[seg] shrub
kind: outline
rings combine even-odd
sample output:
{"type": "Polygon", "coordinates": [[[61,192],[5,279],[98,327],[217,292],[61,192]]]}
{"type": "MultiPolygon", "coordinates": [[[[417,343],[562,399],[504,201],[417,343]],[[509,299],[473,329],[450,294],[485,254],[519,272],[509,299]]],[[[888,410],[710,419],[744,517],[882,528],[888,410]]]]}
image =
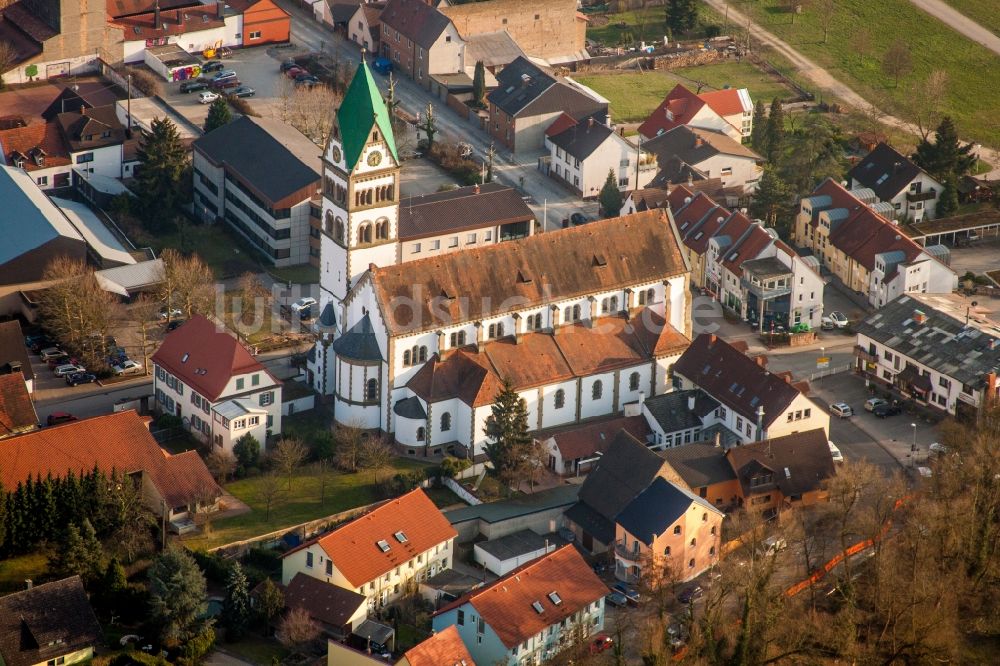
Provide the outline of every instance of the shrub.
{"type": "Polygon", "coordinates": [[[246,116],[259,117],[260,115],[246,99],[234,96],[234,95],[227,96],[227,100],[231,106],[241,114],[246,116]]]}
{"type": "Polygon", "coordinates": [[[146,96],[159,96],[162,92],[162,84],[159,78],[154,74],[148,70],[137,68],[119,68],[114,71],[124,78],[127,78],[131,74],[132,86],[146,96]]]}
{"type": "Polygon", "coordinates": [[[217,554],[198,551],[191,551],[196,562],[208,580],[218,584],[224,585],[228,578],[231,567],[231,563],[217,554]]]}
{"type": "Polygon", "coordinates": [[[442,461],[440,465],[441,475],[447,478],[455,478],[457,474],[471,466],[471,462],[466,459],[461,459],[447,455],[442,461]]]}
{"type": "Polygon", "coordinates": [[[717,37],[721,34],[722,30],[721,26],[717,24],[710,24],[705,26],[705,30],[704,30],[706,38],[712,38],[717,37]]]}
{"type": "Polygon", "coordinates": [[[201,659],[213,646],[215,642],[215,632],[211,627],[207,627],[181,647],[179,657],[176,662],[183,666],[192,666],[199,663],[201,659]]]}
{"type": "Polygon", "coordinates": [[[257,567],[268,572],[273,572],[279,570],[281,566],[281,553],[271,549],[257,547],[250,549],[242,559],[242,563],[248,567],[257,567]]]}
{"type": "Polygon", "coordinates": [[[162,429],[173,429],[182,427],[183,423],[181,418],[174,415],[165,413],[158,417],[155,422],[156,427],[162,429]]]}
{"type": "MultiPolygon", "coordinates": [[[[169,662],[161,656],[149,654],[139,651],[131,651],[131,652],[119,654],[109,661],[109,666],[169,666],[169,662]]],[[[96,658],[94,663],[97,663],[96,658]]]]}

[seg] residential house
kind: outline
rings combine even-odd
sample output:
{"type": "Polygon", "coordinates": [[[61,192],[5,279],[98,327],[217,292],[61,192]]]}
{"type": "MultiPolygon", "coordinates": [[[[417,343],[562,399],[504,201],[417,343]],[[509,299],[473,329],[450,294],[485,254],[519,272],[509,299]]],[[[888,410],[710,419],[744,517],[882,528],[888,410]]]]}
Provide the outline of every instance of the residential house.
{"type": "MultiPolygon", "coordinates": [[[[386,5],[386,2],[363,2],[356,5],[350,18],[345,25],[349,39],[365,50],[371,53],[379,53],[381,36],[381,14],[386,5]]],[[[319,2],[318,7],[327,3],[319,2]]]]}
{"type": "Polygon", "coordinates": [[[475,666],[475,662],[463,642],[456,626],[450,626],[439,631],[415,646],[406,651],[400,660],[396,662],[396,666],[443,666],[448,665],[475,666]]]}
{"type": "Polygon", "coordinates": [[[856,369],[869,383],[895,391],[919,404],[950,414],[973,418],[1000,395],[1000,383],[997,378],[1000,367],[1000,324],[977,307],[974,300],[958,294],[906,294],[888,303],[876,312],[857,324],[856,369]]]}
{"type": "Polygon", "coordinates": [[[601,124],[609,124],[607,100],[597,99],[582,88],[554,78],[527,59],[519,57],[504,68],[497,76],[498,86],[486,96],[489,109],[489,133],[500,143],[515,153],[541,150],[545,149],[545,132],[557,118],[564,114],[577,121],[593,117],[601,124]]]}
{"type": "Polygon", "coordinates": [[[283,594],[285,606],[288,610],[303,609],[318,626],[325,636],[334,640],[344,640],[367,619],[368,607],[367,599],[354,591],[337,585],[332,585],[305,573],[296,573],[284,587],[283,594]]]}
{"type": "Polygon", "coordinates": [[[25,339],[19,321],[15,319],[7,321],[0,322],[0,375],[9,374],[19,374],[23,380],[29,394],[33,393],[35,376],[25,343],[25,339]]]}
{"type": "Polygon", "coordinates": [[[696,94],[681,84],[677,84],[667,95],[661,103],[639,127],[638,131],[643,140],[649,140],[678,127],[687,126],[724,134],[735,141],[739,142],[749,137],[752,131],[753,103],[746,89],[728,89],[696,94]]]}
{"type": "Polygon", "coordinates": [[[802,199],[793,230],[793,240],[800,246],[811,250],[823,266],[827,268],[849,289],[864,295],[872,306],[880,307],[901,295],[912,293],[951,293],[957,282],[957,277],[947,264],[949,255],[948,249],[942,246],[923,247],[911,239],[894,223],[879,213],[890,214],[887,202],[876,202],[876,194],[866,189],[849,191],[831,179],[826,179],[809,196],[802,199]]]}
{"type": "Polygon", "coordinates": [[[281,433],[282,383],[248,352],[244,345],[221,326],[201,315],[195,315],[168,335],[152,357],[154,372],[153,388],[158,412],[171,414],[182,419],[185,426],[196,439],[215,448],[231,452],[235,443],[243,436],[250,435],[263,445],[273,436],[281,433]]]}
{"type": "Polygon", "coordinates": [[[0,130],[0,164],[20,169],[29,174],[38,187],[43,190],[68,188],[71,184],[73,165],[73,159],[57,124],[52,123],[36,123],[21,127],[0,130]]]}
{"type": "Polygon", "coordinates": [[[447,74],[464,71],[465,44],[453,23],[435,7],[422,0],[389,0],[380,15],[381,31],[381,55],[391,60],[397,69],[401,70],[422,86],[429,88],[432,75],[447,74]]]}
{"type": "MultiPolygon", "coordinates": [[[[508,33],[522,51],[534,60],[555,67],[590,58],[586,50],[586,37],[587,17],[577,10],[577,0],[548,0],[541,2],[534,0],[486,0],[473,3],[443,2],[439,3],[439,10],[453,22],[464,39],[469,40],[481,35],[502,31],[508,33]]],[[[467,65],[476,63],[467,59],[467,65]]]]}
{"type": "Polygon", "coordinates": [[[643,580],[654,587],[667,582],[656,573],[643,575],[643,569],[653,567],[654,571],[672,570],[671,576],[678,581],[696,577],[717,561],[722,516],[714,507],[665,478],[665,465],[662,459],[642,442],[622,430],[581,486],[578,502],[566,512],[566,517],[583,550],[596,554],[610,550],[614,552],[616,578],[632,582],[643,580]],[[652,561],[661,557],[670,557],[664,561],[652,561]]]}
{"type": "MultiPolygon", "coordinates": [[[[656,155],[657,163],[663,165],[671,164],[670,170],[676,169],[677,162],[685,165],[706,178],[720,177],[722,186],[740,189],[744,195],[751,194],[756,188],[763,171],[763,158],[748,147],[723,133],[687,125],[679,125],[641,143],[642,149],[656,155]]],[[[661,177],[657,176],[656,181],[660,181],[661,177]]]]}
{"type": "Polygon", "coordinates": [[[454,509],[447,512],[446,517],[459,534],[458,543],[470,543],[480,538],[495,539],[527,528],[540,534],[551,532],[563,523],[563,513],[578,500],[579,484],[565,484],[500,501],[454,509]]]}
{"type": "Polygon", "coordinates": [[[536,433],[534,437],[542,446],[548,455],[548,468],[559,475],[578,475],[588,470],[602,457],[618,432],[623,429],[641,441],[645,441],[652,431],[642,415],[632,415],[599,420],[536,433]]]}
{"type": "Polygon", "coordinates": [[[64,579],[35,586],[29,579],[27,589],[0,598],[0,661],[7,666],[32,666],[72,664],[90,661],[95,655],[95,648],[104,644],[104,636],[79,576],[72,576],[64,579]]]}
{"type": "Polygon", "coordinates": [[[674,383],[684,390],[699,388],[718,403],[717,424],[736,436],[742,444],[818,428],[829,431],[829,414],[804,395],[802,391],[791,383],[790,376],[783,377],[768,371],[765,366],[766,357],[750,358],[714,334],[700,334],[673,366],[674,383]]]}
{"type": "Polygon", "coordinates": [[[23,376],[19,371],[4,373],[0,369],[0,439],[5,439],[39,429],[39,422],[23,376]]]}
{"type": "Polygon", "coordinates": [[[144,501],[153,513],[170,521],[183,519],[196,509],[212,508],[222,493],[198,453],[194,450],[172,455],[163,450],[150,433],[148,423],[134,411],[129,410],[45,428],[0,441],[0,482],[7,488],[14,488],[29,478],[64,475],[71,471],[79,476],[87,474],[97,468],[109,475],[114,469],[131,477],[141,489],[144,501]]]}
{"type": "Polygon", "coordinates": [[[817,428],[758,442],[727,448],[704,443],[666,450],[662,454],[665,461],[664,473],[668,479],[685,486],[709,504],[728,509],[743,508],[771,517],[799,506],[808,506],[827,500],[826,482],[836,474],[825,430],[817,428]]]}
{"type": "Polygon", "coordinates": [[[502,576],[531,561],[552,552],[563,541],[554,535],[545,536],[529,529],[523,529],[495,539],[475,543],[473,549],[473,558],[476,563],[497,576],[502,576]]]}
{"type": "Polygon", "coordinates": [[[677,447],[704,441],[717,441],[729,445],[740,441],[739,436],[725,428],[719,416],[720,403],[699,388],[687,390],[676,390],[646,399],[642,406],[642,417],[651,432],[651,437],[648,444],[654,450],[677,447]]]}
{"type": "Polygon", "coordinates": [[[547,660],[581,636],[586,637],[604,628],[604,598],[608,590],[573,545],[567,545],[516,570],[486,586],[475,590],[437,611],[431,619],[435,633],[454,626],[474,661],[480,664],[506,664],[510,666],[547,660]]]}
{"type": "Polygon", "coordinates": [[[359,6],[368,4],[370,0],[321,0],[316,2],[310,2],[314,13],[315,20],[333,28],[338,31],[349,35],[350,20],[359,6]]]}
{"type": "Polygon", "coordinates": [[[648,184],[656,173],[656,158],[650,153],[641,151],[614,130],[590,117],[579,123],[567,114],[562,114],[545,132],[545,145],[549,152],[545,167],[549,175],[563,182],[575,192],[585,198],[596,198],[606,182],[609,173],[613,173],[618,189],[624,191],[641,188],[648,184]]]}
{"type": "Polygon", "coordinates": [[[319,265],[319,219],[313,215],[313,202],[321,188],[320,148],[295,128],[279,120],[244,116],[195,140],[193,144],[193,175],[196,213],[206,222],[222,220],[249,243],[270,263],[277,267],[305,264],[319,265]]]}
{"type": "Polygon", "coordinates": [[[944,186],[909,159],[885,143],[879,143],[869,154],[851,168],[847,175],[850,189],[867,188],[874,192],[878,201],[891,204],[893,212],[890,218],[914,222],[936,217],[936,206],[944,186]]]}
{"type": "Polygon", "coordinates": [[[825,285],[815,258],[801,256],[779,238],[775,231],[749,219],[742,212],[731,212],[703,193],[691,191],[687,186],[677,186],[672,189],[661,204],[670,207],[692,270],[692,283],[708,292],[744,320],[756,321],[761,331],[769,330],[772,323],[788,327],[803,323],[818,328],[823,314],[823,296],[825,285]]]}
{"type": "Polygon", "coordinates": [[[132,168],[138,163],[136,155],[137,140],[129,137],[123,124],[118,118],[115,104],[91,108],[85,108],[59,113],[53,121],[60,129],[76,171],[88,177],[94,175],[112,178],[128,178],[132,176],[132,168]]]}
{"type": "MultiPolygon", "coordinates": [[[[493,32],[481,33],[470,35],[463,35],[466,43],[465,66],[467,72],[471,71],[474,77],[474,70],[477,62],[483,62],[485,70],[494,75],[519,57],[528,57],[507,29],[493,32]]],[[[487,74],[487,84],[490,77],[487,74]]],[[[446,7],[441,9],[446,12],[446,7]]]]}
{"type": "Polygon", "coordinates": [[[366,597],[368,610],[384,607],[415,588],[417,584],[441,571],[451,568],[456,532],[424,492],[418,488],[398,498],[388,501],[326,534],[306,542],[282,555],[282,582],[287,586],[297,574],[303,573],[330,584],[346,588],[366,597]]]}
{"type": "Polygon", "coordinates": [[[54,121],[59,114],[74,110],[89,109],[116,104],[119,99],[119,94],[116,87],[110,87],[106,81],[100,78],[93,80],[85,80],[59,84],[56,80],[49,83],[60,92],[39,115],[47,122],[54,121]]]}

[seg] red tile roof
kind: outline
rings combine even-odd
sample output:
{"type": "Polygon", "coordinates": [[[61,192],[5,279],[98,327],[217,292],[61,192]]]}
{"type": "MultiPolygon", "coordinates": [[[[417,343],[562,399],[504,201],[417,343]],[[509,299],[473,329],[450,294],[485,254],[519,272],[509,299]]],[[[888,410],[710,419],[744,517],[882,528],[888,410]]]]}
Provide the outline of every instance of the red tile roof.
{"type": "Polygon", "coordinates": [[[174,35],[182,35],[186,33],[213,28],[219,28],[225,25],[224,19],[218,18],[216,5],[194,6],[181,9],[161,10],[159,27],[156,25],[154,11],[113,19],[114,24],[124,28],[124,39],[128,41],[154,39],[174,35]]]}
{"type": "Polygon", "coordinates": [[[263,372],[276,384],[281,383],[271,375],[264,366],[254,359],[242,344],[224,329],[201,315],[196,315],[167,336],[152,358],[153,362],[161,366],[206,398],[214,402],[221,396],[231,378],[238,375],[256,372],[263,372]]]}
{"type": "Polygon", "coordinates": [[[578,124],[574,118],[564,112],[554,120],[545,132],[546,136],[552,137],[560,134],[570,128],[578,124]]]}
{"type": "Polygon", "coordinates": [[[642,136],[652,138],[660,133],[688,123],[694,116],[706,103],[695,94],[682,85],[678,83],[667,95],[663,101],[637,129],[642,136]]]}
{"type": "Polygon", "coordinates": [[[37,475],[45,476],[50,472],[57,477],[72,471],[76,474],[88,473],[96,466],[109,474],[113,469],[128,473],[144,471],[171,508],[211,496],[220,496],[221,491],[195,450],[172,456],[160,447],[150,433],[146,422],[135,412],[130,410],[41,429],[37,431],[0,441],[0,480],[5,488],[15,488],[17,484],[37,475]]]}
{"type": "Polygon", "coordinates": [[[424,492],[418,488],[398,498],[389,501],[327,534],[304,544],[286,554],[287,555],[317,542],[345,578],[355,587],[359,587],[388,572],[433,547],[457,536],[457,532],[424,492]],[[377,543],[381,540],[387,541],[389,548],[385,553],[377,543]],[[405,544],[395,537],[400,531],[405,537],[405,544]]]}
{"type": "Polygon", "coordinates": [[[0,375],[0,439],[30,431],[38,427],[38,418],[26,386],[24,377],[19,371],[10,374],[0,375]]]}
{"type": "Polygon", "coordinates": [[[537,634],[548,626],[561,622],[608,593],[608,588],[596,575],[573,545],[567,545],[549,554],[531,562],[489,585],[475,590],[437,611],[436,615],[470,603],[508,649],[537,634]],[[557,606],[547,595],[556,592],[561,601],[557,606]],[[533,606],[534,601],[541,604],[542,612],[538,613],[533,606]]]}
{"type": "Polygon", "coordinates": [[[456,626],[451,625],[405,652],[404,657],[408,666],[475,666],[475,663],[461,639],[456,626]]]}
{"type": "Polygon", "coordinates": [[[774,242],[774,238],[762,227],[744,217],[742,213],[737,213],[736,217],[746,219],[750,223],[749,232],[738,246],[728,248],[722,265],[737,277],[742,277],[742,263],[758,258],[761,253],[774,242]]]}
{"type": "Polygon", "coordinates": [[[738,114],[742,114],[745,110],[739,94],[739,89],[730,88],[721,90],[700,93],[698,97],[717,113],[721,116],[726,116],[738,114]]]}
{"type": "Polygon", "coordinates": [[[535,439],[543,442],[549,438],[553,439],[564,460],[573,460],[593,455],[597,452],[605,452],[617,434],[623,429],[641,441],[645,441],[646,437],[651,431],[645,416],[634,416],[632,417],[619,417],[536,434],[535,439]]]}
{"type": "Polygon", "coordinates": [[[71,161],[68,148],[56,123],[38,123],[6,130],[0,130],[0,148],[7,164],[13,164],[13,155],[15,151],[25,156],[24,170],[30,172],[53,167],[70,165],[71,161]],[[44,151],[45,157],[43,166],[36,165],[30,155],[30,151],[38,146],[44,151]]]}

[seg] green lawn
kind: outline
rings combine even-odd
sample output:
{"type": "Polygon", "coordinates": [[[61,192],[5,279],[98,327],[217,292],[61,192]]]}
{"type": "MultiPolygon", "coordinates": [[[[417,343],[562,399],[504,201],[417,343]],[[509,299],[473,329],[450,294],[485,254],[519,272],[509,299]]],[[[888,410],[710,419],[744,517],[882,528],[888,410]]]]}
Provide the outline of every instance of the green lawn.
{"type": "Polygon", "coordinates": [[[999,35],[1000,34],[1000,8],[995,0],[944,0],[945,3],[964,14],[978,23],[983,27],[999,35]]]}
{"type": "Polygon", "coordinates": [[[768,102],[775,97],[790,98],[795,94],[782,83],[776,81],[748,61],[729,62],[670,70],[605,74],[591,74],[574,78],[608,99],[611,105],[612,118],[616,121],[628,122],[645,120],[675,85],[680,83],[697,92],[699,82],[704,84],[703,91],[721,89],[727,86],[737,88],[747,87],[753,100],[762,99],[768,102]]]}
{"type": "MultiPolygon", "coordinates": [[[[1000,145],[1000,126],[994,121],[994,109],[1000,106],[1000,89],[989,80],[1000,68],[1000,57],[953,31],[942,23],[919,10],[907,0],[839,0],[826,44],[815,6],[809,5],[791,24],[791,15],[784,8],[784,0],[759,0],[758,2],[737,4],[741,12],[751,8],[754,19],[791,45],[830,70],[833,75],[889,111],[908,117],[904,104],[913,98],[908,88],[923,81],[933,70],[945,70],[949,78],[948,90],[943,100],[943,110],[955,118],[961,136],[995,146],[1000,145]],[[887,48],[898,40],[911,46],[912,72],[901,78],[898,88],[882,70],[882,58],[887,48]]],[[[995,2],[982,0],[981,4],[995,6],[995,2]]]]}
{"type": "MultiPolygon", "coordinates": [[[[249,634],[237,643],[228,643],[221,639],[218,644],[222,651],[251,663],[266,665],[274,663],[274,659],[280,661],[289,655],[289,651],[274,639],[265,639],[254,634],[249,634]]],[[[221,634],[217,629],[217,637],[221,634]]]]}
{"type": "Polygon", "coordinates": [[[153,242],[159,252],[166,248],[174,248],[184,252],[194,251],[210,266],[217,279],[235,277],[247,271],[258,272],[261,266],[244,243],[225,231],[222,225],[195,225],[183,224],[177,232],[157,236],[153,242]]]}
{"type": "Polygon", "coordinates": [[[48,553],[40,552],[11,558],[0,561],[0,595],[24,589],[26,579],[37,580],[47,572],[48,553]]]}
{"type": "MultiPolygon", "coordinates": [[[[608,21],[605,25],[593,25],[603,21],[600,15],[591,15],[591,23],[586,32],[587,39],[602,43],[607,46],[616,46],[622,44],[624,33],[630,33],[635,43],[642,41],[661,43],[666,31],[665,24],[665,9],[662,5],[647,8],[605,15],[608,21]],[[623,22],[625,27],[620,26],[623,22]]],[[[704,37],[706,25],[723,25],[723,17],[706,5],[699,3],[699,16],[698,25],[688,34],[681,36],[685,39],[696,39],[704,37]]]]}
{"type": "MultiPolygon", "coordinates": [[[[271,510],[270,520],[266,520],[263,502],[260,494],[261,476],[231,482],[225,486],[226,490],[250,506],[253,511],[243,515],[212,522],[210,535],[194,535],[184,539],[185,546],[195,549],[206,549],[292,526],[379,500],[371,470],[350,474],[337,472],[330,474],[326,486],[325,501],[320,502],[320,483],[318,478],[303,468],[292,479],[290,490],[283,490],[271,510]]],[[[425,464],[407,459],[396,459],[391,469],[382,470],[379,474],[380,479],[405,471],[425,468],[425,464]]]]}

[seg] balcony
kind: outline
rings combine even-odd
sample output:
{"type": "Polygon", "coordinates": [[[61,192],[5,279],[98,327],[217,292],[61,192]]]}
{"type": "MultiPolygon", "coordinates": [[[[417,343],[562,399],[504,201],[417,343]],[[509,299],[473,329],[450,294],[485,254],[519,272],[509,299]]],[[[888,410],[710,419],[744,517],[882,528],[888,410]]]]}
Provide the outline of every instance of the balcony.
{"type": "Polygon", "coordinates": [[[642,559],[642,551],[637,551],[630,547],[627,548],[621,541],[615,541],[615,550],[616,556],[625,561],[636,563],[640,562],[642,559]]]}
{"type": "Polygon", "coordinates": [[[879,358],[877,354],[873,354],[866,348],[856,344],[854,350],[855,352],[855,356],[860,359],[869,363],[876,364],[878,363],[879,358]]]}
{"type": "Polygon", "coordinates": [[[906,192],[906,200],[909,202],[924,202],[932,200],[936,197],[937,193],[935,187],[928,190],[920,192],[906,192]]]}

